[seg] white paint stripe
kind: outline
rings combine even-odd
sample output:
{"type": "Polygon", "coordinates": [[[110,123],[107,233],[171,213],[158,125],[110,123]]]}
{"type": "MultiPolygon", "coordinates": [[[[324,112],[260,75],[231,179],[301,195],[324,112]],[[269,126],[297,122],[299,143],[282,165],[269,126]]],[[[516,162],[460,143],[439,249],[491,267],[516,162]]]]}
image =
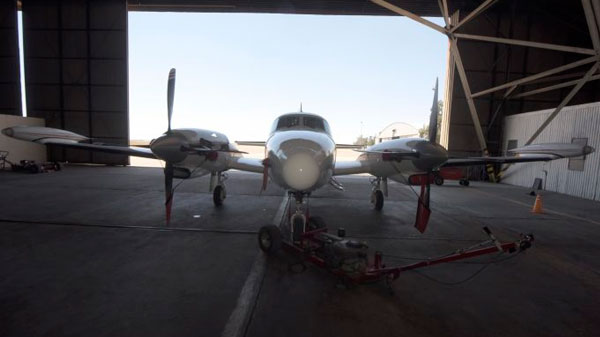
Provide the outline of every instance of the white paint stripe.
{"type": "MultiPolygon", "coordinates": [[[[260,251],[256,256],[251,269],[238,298],[236,305],[229,318],[221,335],[223,337],[240,337],[244,336],[248,324],[259,293],[266,268],[266,256],[260,251]]],[[[273,225],[279,225],[280,221],[284,214],[287,203],[288,197],[286,193],[273,220],[273,225]]]]}

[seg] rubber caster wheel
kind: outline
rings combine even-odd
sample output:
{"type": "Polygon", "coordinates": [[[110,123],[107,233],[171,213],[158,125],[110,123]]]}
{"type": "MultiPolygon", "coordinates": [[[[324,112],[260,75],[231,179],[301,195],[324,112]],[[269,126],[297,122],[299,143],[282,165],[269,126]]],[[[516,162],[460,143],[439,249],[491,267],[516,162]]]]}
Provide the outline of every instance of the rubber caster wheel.
{"type": "Polygon", "coordinates": [[[259,246],[262,251],[268,254],[272,254],[279,250],[281,246],[281,233],[278,227],[273,225],[267,225],[269,226],[264,226],[259,230],[258,239],[259,246]]]}
{"type": "Polygon", "coordinates": [[[444,181],[443,177],[442,177],[438,175],[436,175],[434,179],[434,183],[439,186],[443,185],[444,181]]]}
{"type": "Polygon", "coordinates": [[[314,230],[326,227],[326,223],[325,222],[321,217],[317,216],[311,216],[308,221],[308,227],[310,230],[314,230]]]}
{"type": "Polygon", "coordinates": [[[469,180],[464,179],[460,179],[462,180],[459,180],[459,184],[466,187],[467,186],[469,186],[469,180]]]}
{"type": "Polygon", "coordinates": [[[226,192],[224,187],[220,185],[217,185],[213,191],[213,199],[214,205],[218,207],[222,205],[226,197],[226,192]]]}
{"type": "Polygon", "coordinates": [[[384,198],[383,194],[381,190],[377,190],[373,192],[372,196],[371,201],[374,205],[374,209],[378,211],[379,211],[383,208],[384,202],[384,198]]]}

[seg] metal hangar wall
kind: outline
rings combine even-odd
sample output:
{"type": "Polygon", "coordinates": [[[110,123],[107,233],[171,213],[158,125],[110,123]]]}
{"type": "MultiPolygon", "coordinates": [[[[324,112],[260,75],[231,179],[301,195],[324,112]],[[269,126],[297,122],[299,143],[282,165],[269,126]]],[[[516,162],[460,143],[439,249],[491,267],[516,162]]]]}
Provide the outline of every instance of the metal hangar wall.
{"type": "MultiPolygon", "coordinates": [[[[91,137],[94,141],[117,144],[129,144],[128,107],[127,23],[127,5],[125,0],[23,0],[22,4],[26,89],[28,116],[44,118],[48,127],[62,128],[91,137]]],[[[50,159],[60,161],[119,164],[128,164],[128,157],[70,149],[50,148],[50,159]]]]}

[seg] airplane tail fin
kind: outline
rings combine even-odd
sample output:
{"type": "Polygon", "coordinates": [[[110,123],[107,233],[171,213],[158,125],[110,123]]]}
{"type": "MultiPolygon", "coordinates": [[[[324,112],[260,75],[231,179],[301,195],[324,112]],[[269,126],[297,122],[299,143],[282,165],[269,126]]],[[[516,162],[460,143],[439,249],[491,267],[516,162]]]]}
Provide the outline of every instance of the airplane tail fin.
{"type": "Polygon", "coordinates": [[[436,78],[435,92],[434,94],[433,105],[432,105],[430,118],[429,125],[429,141],[435,143],[436,143],[437,136],[438,120],[439,109],[438,104],[438,79],[436,78]]]}

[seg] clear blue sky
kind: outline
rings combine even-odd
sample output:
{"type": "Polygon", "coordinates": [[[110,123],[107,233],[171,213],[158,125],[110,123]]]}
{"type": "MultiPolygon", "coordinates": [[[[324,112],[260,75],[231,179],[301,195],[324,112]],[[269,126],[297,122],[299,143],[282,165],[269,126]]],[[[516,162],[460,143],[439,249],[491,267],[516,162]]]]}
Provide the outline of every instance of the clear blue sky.
{"type": "Polygon", "coordinates": [[[169,69],[175,66],[177,74],[173,127],[190,127],[205,128],[223,132],[232,140],[265,140],[272,122],[279,114],[297,111],[301,101],[305,111],[319,114],[329,121],[336,143],[350,143],[362,132],[366,135],[374,135],[389,123],[400,121],[419,127],[427,122],[432,100],[432,88],[437,76],[443,89],[446,68],[447,38],[435,31],[402,17],[333,16],[257,14],[219,14],[130,12],[129,17],[129,63],[130,127],[132,139],[152,139],[166,130],[166,82],[169,69]]]}

